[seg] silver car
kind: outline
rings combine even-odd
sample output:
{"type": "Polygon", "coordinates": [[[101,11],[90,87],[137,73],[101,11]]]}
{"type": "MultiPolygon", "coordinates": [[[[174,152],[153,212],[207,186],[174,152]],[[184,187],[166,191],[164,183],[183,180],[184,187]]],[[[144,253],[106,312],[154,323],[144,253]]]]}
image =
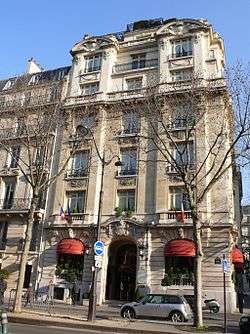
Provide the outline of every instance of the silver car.
{"type": "Polygon", "coordinates": [[[130,318],[143,317],[150,317],[165,318],[170,320],[173,322],[182,322],[190,320],[193,316],[192,311],[188,303],[184,297],[179,295],[155,294],[147,294],[141,301],[137,302],[133,302],[122,305],[121,310],[121,316],[130,318]]]}

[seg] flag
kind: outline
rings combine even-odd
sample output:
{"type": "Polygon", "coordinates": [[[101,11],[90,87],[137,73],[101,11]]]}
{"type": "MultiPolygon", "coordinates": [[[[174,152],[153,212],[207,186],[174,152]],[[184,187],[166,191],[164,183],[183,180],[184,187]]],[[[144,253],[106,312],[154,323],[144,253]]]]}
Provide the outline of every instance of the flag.
{"type": "Polygon", "coordinates": [[[72,221],[72,214],[69,203],[68,201],[67,210],[67,219],[70,224],[72,221]]]}
{"type": "Polygon", "coordinates": [[[178,212],[177,219],[178,221],[184,223],[184,221],[186,217],[185,218],[185,213],[183,203],[182,201],[181,206],[181,210],[179,214],[178,212]]]}
{"type": "Polygon", "coordinates": [[[60,217],[63,221],[65,218],[65,213],[62,206],[60,208],[60,217]]]}

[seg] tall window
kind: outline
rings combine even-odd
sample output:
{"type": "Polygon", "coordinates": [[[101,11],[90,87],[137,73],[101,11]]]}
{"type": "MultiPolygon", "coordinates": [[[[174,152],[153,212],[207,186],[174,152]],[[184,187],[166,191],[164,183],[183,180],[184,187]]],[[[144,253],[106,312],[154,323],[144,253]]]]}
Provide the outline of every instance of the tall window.
{"type": "Polygon", "coordinates": [[[173,148],[173,157],[177,166],[184,167],[192,167],[194,163],[194,145],[191,141],[186,143],[184,142],[176,143],[176,147],[173,148]]]}
{"type": "Polygon", "coordinates": [[[8,222],[0,222],[0,250],[5,250],[7,241],[8,224],[8,222]]]}
{"type": "Polygon", "coordinates": [[[142,87],[142,77],[136,77],[138,78],[134,78],[128,79],[126,80],[127,88],[127,90],[132,90],[130,91],[141,89],[142,87]]]}
{"type": "Polygon", "coordinates": [[[25,273],[24,280],[23,288],[28,288],[31,280],[32,269],[32,265],[28,264],[27,264],[25,269],[25,273]]]}
{"type": "Polygon", "coordinates": [[[101,69],[102,61],[102,55],[100,54],[96,54],[96,55],[89,57],[86,58],[85,63],[85,73],[93,72],[95,71],[99,71],[101,69]]]}
{"type": "Polygon", "coordinates": [[[77,191],[75,192],[68,192],[67,195],[67,209],[68,211],[68,207],[72,213],[82,213],[84,212],[85,198],[85,192],[83,191],[77,191]]]}
{"type": "Polygon", "coordinates": [[[182,204],[185,211],[190,209],[190,206],[187,195],[182,187],[173,187],[171,188],[170,189],[170,210],[176,211],[180,211],[182,208],[182,204]]]}
{"type": "Polygon", "coordinates": [[[70,176],[78,177],[82,177],[87,175],[88,171],[89,159],[89,152],[86,151],[82,152],[76,152],[72,158],[71,168],[70,172],[70,176]]]}
{"type": "Polygon", "coordinates": [[[47,148],[43,146],[39,147],[38,147],[36,151],[35,161],[35,165],[41,167],[45,167],[45,165],[47,158],[47,148]]]}
{"type": "Polygon", "coordinates": [[[172,57],[175,58],[189,56],[193,54],[193,44],[191,39],[184,39],[180,40],[177,40],[173,41],[172,48],[172,57]]]}
{"type": "Polygon", "coordinates": [[[171,127],[174,128],[185,128],[194,125],[195,119],[192,108],[191,104],[188,102],[186,103],[182,103],[175,107],[173,113],[171,117],[171,127]]]}
{"type": "Polygon", "coordinates": [[[136,149],[128,148],[129,149],[125,149],[121,150],[121,158],[122,166],[120,171],[120,175],[136,175],[137,155],[137,151],[136,149]]]}
{"type": "Polygon", "coordinates": [[[137,54],[135,55],[131,55],[132,61],[132,69],[144,68],[145,66],[146,59],[146,55],[144,54],[137,54]]]}
{"type": "Polygon", "coordinates": [[[17,168],[19,160],[20,154],[20,146],[16,146],[11,148],[10,159],[10,163],[9,167],[12,168],[17,168]]]}
{"type": "Polygon", "coordinates": [[[172,81],[186,81],[191,80],[193,72],[192,69],[187,69],[183,70],[177,70],[172,72],[172,81]]]}
{"type": "Polygon", "coordinates": [[[5,183],[5,192],[3,204],[3,209],[11,209],[13,202],[15,190],[16,183],[15,180],[6,180],[5,183]]]}
{"type": "Polygon", "coordinates": [[[30,251],[36,251],[37,249],[38,244],[39,228],[39,221],[38,223],[37,221],[33,223],[32,232],[32,236],[30,246],[30,251]]]}
{"type": "Polygon", "coordinates": [[[120,208],[124,211],[135,211],[135,190],[128,190],[124,191],[118,191],[118,204],[119,208],[120,208]]]}
{"type": "Polygon", "coordinates": [[[122,121],[123,133],[128,134],[134,134],[138,133],[139,127],[139,118],[137,113],[132,111],[133,112],[126,112],[123,114],[122,121]]]}
{"type": "Polygon", "coordinates": [[[89,95],[97,93],[99,90],[99,82],[94,82],[96,83],[87,84],[82,86],[83,90],[82,88],[82,94],[85,95],[89,95]]]}

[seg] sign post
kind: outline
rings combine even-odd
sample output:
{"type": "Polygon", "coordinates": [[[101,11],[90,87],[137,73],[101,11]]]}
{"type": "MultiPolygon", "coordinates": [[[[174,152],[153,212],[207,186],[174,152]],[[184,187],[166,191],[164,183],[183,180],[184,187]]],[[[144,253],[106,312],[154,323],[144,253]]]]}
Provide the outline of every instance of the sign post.
{"type": "Polygon", "coordinates": [[[223,285],[224,307],[224,333],[227,333],[227,313],[226,304],[227,300],[226,295],[226,274],[228,271],[228,262],[226,258],[225,254],[223,254],[223,262],[222,260],[223,268],[223,285]]]}

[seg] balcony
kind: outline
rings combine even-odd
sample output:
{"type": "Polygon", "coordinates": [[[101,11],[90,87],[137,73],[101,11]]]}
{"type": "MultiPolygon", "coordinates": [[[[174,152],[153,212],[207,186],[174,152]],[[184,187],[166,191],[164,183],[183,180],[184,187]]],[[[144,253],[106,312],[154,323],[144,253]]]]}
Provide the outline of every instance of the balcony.
{"type": "Polygon", "coordinates": [[[123,170],[117,171],[117,177],[130,177],[137,176],[137,170],[135,169],[125,169],[123,170]]]}
{"type": "Polygon", "coordinates": [[[117,64],[113,66],[113,74],[117,74],[129,71],[146,69],[151,68],[157,67],[158,65],[158,59],[151,59],[147,60],[133,61],[129,63],[117,64]]]}
{"type": "Polygon", "coordinates": [[[66,179],[75,178],[83,178],[88,177],[88,168],[83,168],[81,169],[73,169],[66,171],[65,176],[66,179]]]}
{"type": "Polygon", "coordinates": [[[181,211],[180,211],[168,210],[170,211],[162,212],[158,212],[159,214],[159,220],[160,224],[165,225],[172,225],[174,226],[184,224],[182,225],[188,224],[192,224],[192,218],[191,211],[189,210],[185,210],[184,213],[184,222],[181,221],[181,211]]]}
{"type": "Polygon", "coordinates": [[[187,51],[182,50],[182,51],[176,53],[172,53],[172,55],[168,58],[172,59],[175,59],[187,57],[193,56],[193,50],[189,50],[187,51]]]}
{"type": "Polygon", "coordinates": [[[0,210],[17,211],[28,210],[30,206],[31,199],[29,198],[13,198],[11,199],[1,199],[0,202],[0,210]]]}

